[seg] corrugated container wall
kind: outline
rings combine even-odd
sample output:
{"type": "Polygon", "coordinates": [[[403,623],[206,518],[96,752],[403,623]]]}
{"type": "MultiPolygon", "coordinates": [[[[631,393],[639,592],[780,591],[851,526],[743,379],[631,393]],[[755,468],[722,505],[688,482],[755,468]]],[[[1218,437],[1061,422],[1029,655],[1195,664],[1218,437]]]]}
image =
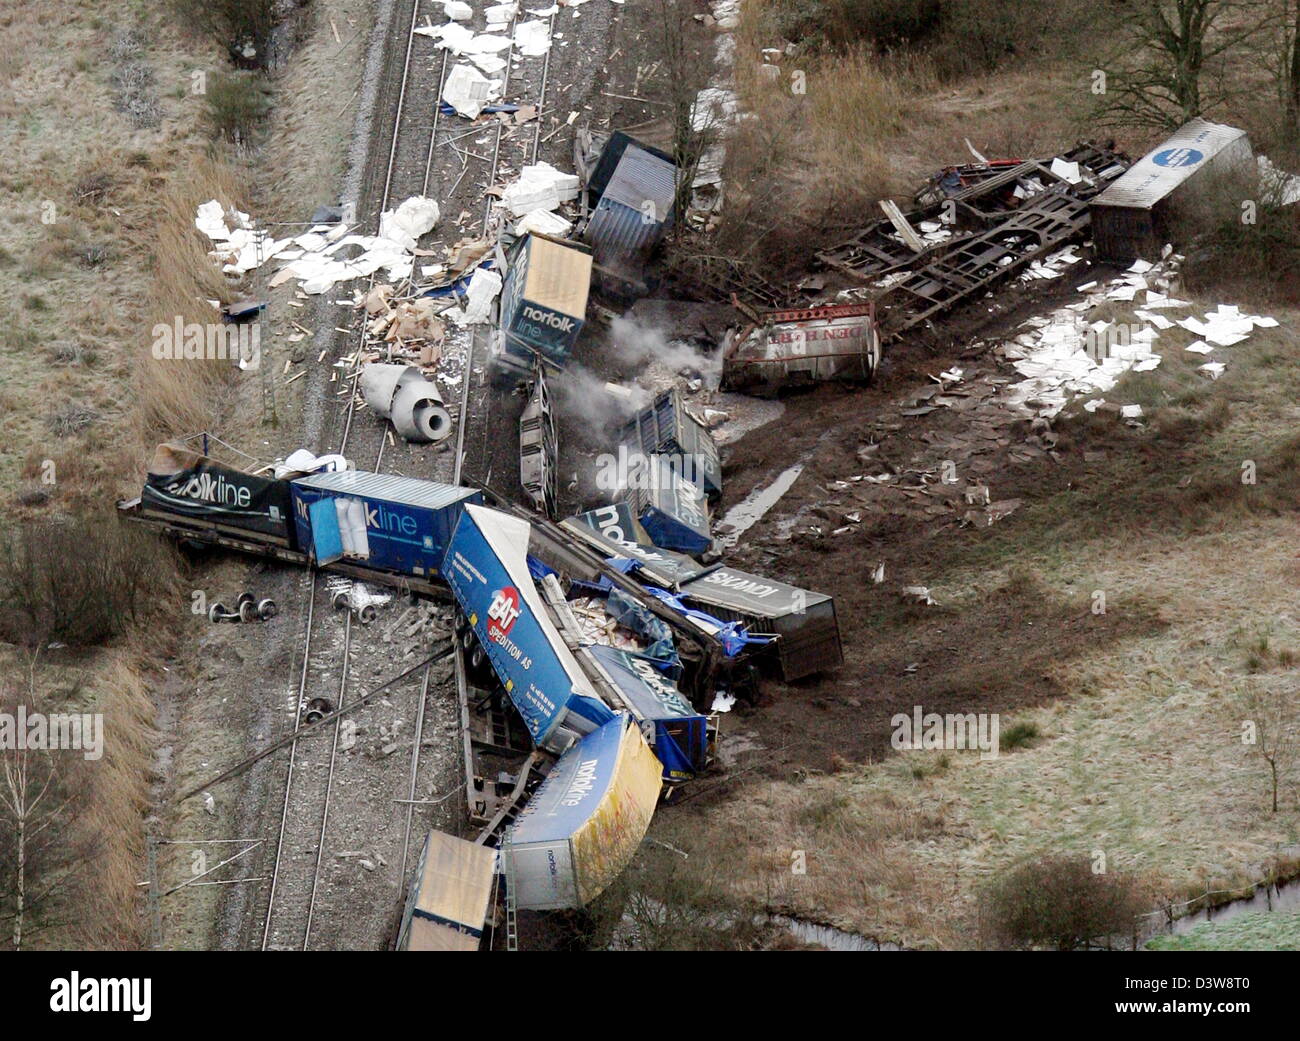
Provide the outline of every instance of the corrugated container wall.
{"type": "Polygon", "coordinates": [[[677,169],[672,163],[630,142],[624,149],[584,230],[583,238],[594,247],[596,262],[605,265],[631,260],[648,252],[661,238],[671,217],[676,193],[677,169]]]}
{"type": "Polygon", "coordinates": [[[478,490],[404,477],[350,470],[306,476],[290,482],[299,545],[311,550],[319,565],[343,556],[385,570],[425,577],[440,576],[443,559],[461,510],[466,503],[482,503],[482,494],[478,490]]]}
{"type": "Polygon", "coordinates": [[[1209,199],[1217,185],[1237,172],[1253,172],[1251,144],[1244,130],[1199,119],[1191,120],[1135,164],[1090,203],[1093,242],[1099,259],[1122,264],[1139,257],[1157,260],[1164,245],[1172,239],[1174,219],[1198,201],[1209,199]]]}

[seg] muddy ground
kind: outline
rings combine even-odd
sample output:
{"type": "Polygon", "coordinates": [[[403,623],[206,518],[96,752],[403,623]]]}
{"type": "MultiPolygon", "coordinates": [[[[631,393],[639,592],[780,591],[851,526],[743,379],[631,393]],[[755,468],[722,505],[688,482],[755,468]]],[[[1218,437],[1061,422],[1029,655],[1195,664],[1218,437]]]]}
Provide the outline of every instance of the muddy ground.
{"type": "MultiPolygon", "coordinates": [[[[926,712],[1003,713],[1049,702],[1063,693],[1047,668],[1160,625],[1157,614],[1140,604],[1095,615],[1086,589],[1045,590],[1021,578],[991,578],[977,604],[926,604],[903,587],[926,587],[1013,536],[1017,507],[1084,485],[1105,456],[1106,436],[1077,441],[1061,428],[1046,440],[1023,418],[995,404],[997,392],[1014,374],[990,354],[990,344],[1012,333],[1023,319],[1076,297],[1072,287],[1097,275],[1085,266],[1046,291],[1015,286],[1001,293],[995,313],[958,313],[932,331],[929,341],[894,345],[875,385],[861,390],[831,385],[785,399],[782,421],[751,431],[724,454],[724,510],[798,461],[805,465],[800,477],[772,511],[744,535],[728,559],[737,567],[834,596],[845,661],[837,670],[790,684],[769,678],[757,706],[737,705],[737,715],[723,724],[762,748],[762,770],[780,778],[800,769],[831,770],[837,761],[875,760],[889,751],[892,715],[923,705],[926,712]],[[954,402],[920,415],[905,414],[931,405],[938,373],[960,367],[963,378],[933,397],[954,402]],[[1018,504],[990,525],[981,490],[995,503],[1018,504]],[[864,479],[893,472],[897,478],[881,486],[864,479]],[[952,461],[952,483],[943,483],[944,462],[952,461]],[[883,564],[883,581],[872,580],[883,564]]],[[[1118,417],[1107,416],[1117,441],[1128,434],[1118,417]]]]}

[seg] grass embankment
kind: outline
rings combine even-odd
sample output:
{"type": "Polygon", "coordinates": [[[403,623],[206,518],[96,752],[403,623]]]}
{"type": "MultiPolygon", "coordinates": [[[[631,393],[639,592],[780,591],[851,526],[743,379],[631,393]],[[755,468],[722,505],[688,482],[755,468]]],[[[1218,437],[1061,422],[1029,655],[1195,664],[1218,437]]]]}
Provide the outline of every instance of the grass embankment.
{"type": "Polygon", "coordinates": [[[1180,936],[1161,936],[1148,942],[1145,949],[1155,951],[1263,951],[1300,950],[1300,911],[1275,911],[1271,912],[1253,912],[1239,915],[1225,922],[1207,922],[1180,936]]]}
{"type": "MultiPolygon", "coordinates": [[[[0,348],[0,507],[10,522],[4,538],[22,544],[29,522],[54,520],[90,535],[68,553],[91,552],[117,529],[110,503],[137,487],[142,465],[154,440],[206,427],[218,407],[224,373],[206,364],[157,361],[151,354],[153,324],[213,320],[209,299],[229,300],[233,290],[208,256],[193,224],[195,205],[212,197],[239,204],[239,175],[210,145],[205,97],[194,92],[192,73],[218,69],[225,60],[213,42],[179,30],[166,3],[138,4],[109,16],[90,0],[13,6],[0,16],[7,43],[0,74],[12,87],[0,104],[0,135],[8,161],[0,175],[0,320],[8,331],[0,348]]],[[[9,693],[34,698],[42,712],[103,712],[106,733],[103,758],[81,768],[68,849],[95,853],[75,885],[93,890],[93,900],[69,891],[28,924],[28,946],[132,948],[148,941],[138,901],[155,745],[148,675],[169,647],[157,617],[175,574],[164,569],[155,575],[136,625],[155,634],[146,641],[132,624],[84,642],[62,638],[41,653],[33,682],[28,682],[29,651],[1,644],[9,693]]],[[[8,903],[12,878],[0,889],[8,903]]]]}

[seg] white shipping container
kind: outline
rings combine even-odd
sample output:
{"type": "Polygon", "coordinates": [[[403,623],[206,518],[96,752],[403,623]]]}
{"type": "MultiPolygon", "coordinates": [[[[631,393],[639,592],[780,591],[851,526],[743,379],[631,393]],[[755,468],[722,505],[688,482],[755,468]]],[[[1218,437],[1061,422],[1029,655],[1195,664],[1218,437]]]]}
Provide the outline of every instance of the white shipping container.
{"type": "Polygon", "coordinates": [[[1169,219],[1173,205],[1203,194],[1214,186],[1215,175],[1253,168],[1251,144],[1245,130],[1194,118],[1134,164],[1090,203],[1094,243],[1099,257],[1105,261],[1126,262],[1140,256],[1154,260],[1170,235],[1169,219]]]}

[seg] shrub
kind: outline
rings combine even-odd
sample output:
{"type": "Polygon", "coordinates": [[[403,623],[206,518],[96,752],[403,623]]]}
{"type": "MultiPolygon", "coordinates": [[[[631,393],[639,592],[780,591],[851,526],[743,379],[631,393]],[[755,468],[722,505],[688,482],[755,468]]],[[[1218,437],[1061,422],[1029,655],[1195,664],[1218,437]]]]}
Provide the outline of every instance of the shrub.
{"type": "Polygon", "coordinates": [[[54,641],[77,647],[99,644],[117,635],[142,615],[148,592],[165,593],[175,574],[169,547],[140,529],[126,526],[112,514],[95,513],[67,519],[41,519],[8,526],[0,536],[0,639],[38,649],[54,641]]]}
{"type": "Polygon", "coordinates": [[[1149,898],[1144,885],[1130,875],[1118,873],[1093,873],[1089,860],[1079,855],[1046,855],[1011,868],[986,886],[980,896],[980,929],[986,947],[1009,948],[1049,947],[1059,950],[1073,950],[1096,946],[1110,947],[1116,939],[1132,940],[1137,934],[1142,916],[1149,908],[1149,898]]]}
{"type": "Polygon", "coordinates": [[[1010,751],[1017,748],[1030,746],[1040,735],[1038,725],[1032,722],[1019,722],[1000,732],[1000,751],[1010,751]]]}
{"type": "Polygon", "coordinates": [[[268,63],[272,32],[275,26],[276,0],[172,0],[173,8],[179,18],[193,28],[210,36],[234,55],[238,54],[242,63],[263,67],[268,63]],[[247,56],[244,47],[251,44],[252,54],[247,56]]]}
{"type": "Polygon", "coordinates": [[[248,142],[266,113],[269,103],[256,74],[245,72],[214,76],[209,80],[205,96],[207,123],[214,136],[239,144],[248,142]]]}

